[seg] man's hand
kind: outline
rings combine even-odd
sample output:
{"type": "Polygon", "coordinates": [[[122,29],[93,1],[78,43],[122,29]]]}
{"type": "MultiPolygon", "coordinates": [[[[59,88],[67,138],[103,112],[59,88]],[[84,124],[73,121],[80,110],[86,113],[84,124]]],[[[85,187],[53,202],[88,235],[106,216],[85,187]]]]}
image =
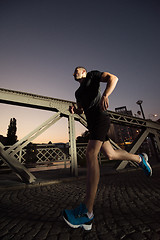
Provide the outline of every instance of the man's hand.
{"type": "Polygon", "coordinates": [[[109,101],[108,97],[107,97],[103,95],[100,102],[100,106],[103,111],[106,111],[108,109],[109,105],[109,101]]]}
{"type": "Polygon", "coordinates": [[[69,109],[70,113],[75,114],[73,113],[78,114],[82,114],[83,113],[83,109],[78,103],[78,109],[74,104],[71,106],[69,106],[69,109]]]}
{"type": "Polygon", "coordinates": [[[75,112],[75,108],[74,103],[71,107],[70,105],[69,108],[70,113],[74,114],[75,112]]]}

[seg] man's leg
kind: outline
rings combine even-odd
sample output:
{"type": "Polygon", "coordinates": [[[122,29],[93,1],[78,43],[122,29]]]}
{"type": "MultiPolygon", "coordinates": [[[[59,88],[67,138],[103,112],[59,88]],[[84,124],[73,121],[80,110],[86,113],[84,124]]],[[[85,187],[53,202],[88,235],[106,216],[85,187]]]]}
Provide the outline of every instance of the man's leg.
{"type": "Polygon", "coordinates": [[[152,176],[152,169],[149,163],[148,162],[148,158],[147,154],[143,153],[138,155],[129,153],[124,150],[114,150],[112,146],[109,141],[107,141],[103,143],[102,148],[103,153],[109,157],[109,160],[122,160],[131,161],[135,162],[139,164],[139,167],[141,167],[146,175],[147,176],[152,176]]]}
{"type": "Polygon", "coordinates": [[[109,160],[121,160],[132,161],[138,163],[140,163],[141,159],[140,159],[139,155],[128,153],[128,152],[124,150],[122,150],[116,149],[115,151],[109,141],[105,141],[102,146],[102,151],[107,157],[108,155],[109,160]]]}
{"type": "Polygon", "coordinates": [[[100,173],[98,159],[97,157],[100,150],[103,142],[102,142],[98,140],[89,140],[86,153],[87,165],[87,189],[85,201],[85,204],[87,208],[89,213],[91,213],[93,209],[94,202],[96,195],[97,190],[99,181],[100,173]]]}
{"type": "Polygon", "coordinates": [[[99,167],[97,156],[100,150],[103,143],[103,142],[96,140],[90,140],[88,144],[86,153],[87,163],[87,190],[86,195],[85,202],[80,204],[78,207],[72,210],[65,209],[63,213],[63,217],[66,223],[73,228],[83,227],[86,230],[91,230],[92,226],[92,222],[94,217],[93,212],[93,206],[96,194],[99,181],[100,172],[99,167]]]}

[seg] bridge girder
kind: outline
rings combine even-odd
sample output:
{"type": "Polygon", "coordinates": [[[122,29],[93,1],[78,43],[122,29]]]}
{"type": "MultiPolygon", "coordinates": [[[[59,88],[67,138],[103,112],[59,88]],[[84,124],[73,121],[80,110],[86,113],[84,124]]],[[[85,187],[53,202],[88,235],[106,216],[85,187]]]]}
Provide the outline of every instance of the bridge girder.
{"type": "MultiPolygon", "coordinates": [[[[34,130],[21,140],[20,140],[8,149],[4,153],[13,158],[15,154],[20,150],[18,149],[25,147],[28,143],[34,139],[49,127],[62,117],[68,117],[70,146],[71,159],[73,168],[72,171],[77,176],[77,167],[76,150],[75,133],[74,120],[79,121],[83,126],[87,127],[86,119],[84,114],[80,115],[74,114],[74,117],[69,111],[69,106],[76,103],[75,102],[60,99],[23,92],[6,89],[0,88],[0,103],[2,103],[20,106],[26,107],[46,110],[54,112],[58,112],[55,115],[34,130]]],[[[135,153],[142,143],[146,137],[150,133],[154,134],[156,139],[159,150],[160,150],[160,141],[159,136],[160,128],[160,124],[155,122],[135,117],[117,113],[112,111],[107,111],[110,117],[112,123],[124,125],[131,127],[135,127],[143,129],[143,133],[129,152],[135,153]]],[[[127,164],[127,161],[122,161],[120,165],[116,169],[123,169],[127,164]]],[[[116,148],[119,148],[118,145],[111,140],[111,144],[116,148]]],[[[2,151],[4,151],[4,147],[1,146],[2,151]]]]}

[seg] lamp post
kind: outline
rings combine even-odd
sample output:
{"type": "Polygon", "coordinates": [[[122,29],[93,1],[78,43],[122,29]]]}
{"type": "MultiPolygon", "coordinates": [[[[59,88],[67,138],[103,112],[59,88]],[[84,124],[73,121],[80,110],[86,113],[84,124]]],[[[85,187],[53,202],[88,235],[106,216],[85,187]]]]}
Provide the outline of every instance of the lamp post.
{"type": "Polygon", "coordinates": [[[141,114],[142,112],[143,119],[145,119],[145,116],[143,111],[142,106],[143,101],[142,100],[138,100],[136,103],[140,106],[141,114]]]}

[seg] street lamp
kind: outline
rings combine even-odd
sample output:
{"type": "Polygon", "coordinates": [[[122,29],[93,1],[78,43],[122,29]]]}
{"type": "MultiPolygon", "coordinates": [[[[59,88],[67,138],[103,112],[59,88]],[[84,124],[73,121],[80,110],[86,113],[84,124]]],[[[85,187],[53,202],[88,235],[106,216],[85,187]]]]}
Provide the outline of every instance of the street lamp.
{"type": "Polygon", "coordinates": [[[136,102],[140,107],[143,118],[144,120],[145,118],[145,116],[143,111],[142,106],[143,101],[141,100],[139,100],[136,102]]]}

